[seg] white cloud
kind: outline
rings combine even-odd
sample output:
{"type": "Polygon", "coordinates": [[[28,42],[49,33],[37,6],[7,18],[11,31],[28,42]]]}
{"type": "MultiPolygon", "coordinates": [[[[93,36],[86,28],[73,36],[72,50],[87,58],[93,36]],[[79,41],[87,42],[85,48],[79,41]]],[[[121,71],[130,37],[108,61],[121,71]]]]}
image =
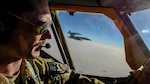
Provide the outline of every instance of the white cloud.
{"type": "Polygon", "coordinates": [[[150,33],[150,31],[146,29],[144,29],[141,31],[143,34],[147,34],[150,33]]]}

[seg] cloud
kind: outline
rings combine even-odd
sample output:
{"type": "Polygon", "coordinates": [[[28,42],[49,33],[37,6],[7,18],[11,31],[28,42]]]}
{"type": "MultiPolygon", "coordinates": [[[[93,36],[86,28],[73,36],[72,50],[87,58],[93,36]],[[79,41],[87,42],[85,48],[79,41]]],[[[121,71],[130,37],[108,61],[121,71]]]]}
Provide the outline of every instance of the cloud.
{"type": "Polygon", "coordinates": [[[150,31],[146,29],[144,29],[141,31],[143,34],[147,34],[150,33],[150,31]]]}

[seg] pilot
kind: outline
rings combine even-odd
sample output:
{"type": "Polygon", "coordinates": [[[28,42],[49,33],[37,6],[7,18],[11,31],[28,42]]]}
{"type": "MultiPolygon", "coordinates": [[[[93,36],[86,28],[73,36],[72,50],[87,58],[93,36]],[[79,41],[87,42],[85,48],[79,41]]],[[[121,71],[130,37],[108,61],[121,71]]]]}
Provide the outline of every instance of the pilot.
{"type": "Polygon", "coordinates": [[[40,55],[40,51],[43,45],[45,44],[46,40],[51,38],[50,32],[48,28],[51,23],[52,20],[50,14],[48,3],[48,1],[44,0],[4,0],[0,2],[0,84],[102,84],[104,83],[94,78],[89,78],[77,73],[73,70],[67,67],[67,65],[56,62],[49,58],[50,59],[42,58],[40,55]]]}

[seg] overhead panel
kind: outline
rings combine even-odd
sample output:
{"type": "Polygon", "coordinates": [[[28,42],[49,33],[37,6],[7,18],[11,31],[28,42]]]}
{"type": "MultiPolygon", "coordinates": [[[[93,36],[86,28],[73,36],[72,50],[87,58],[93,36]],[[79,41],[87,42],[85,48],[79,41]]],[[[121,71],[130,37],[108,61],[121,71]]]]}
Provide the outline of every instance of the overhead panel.
{"type": "Polygon", "coordinates": [[[100,0],[102,6],[107,7],[120,7],[124,5],[125,3],[126,5],[126,0],[100,0]]]}
{"type": "Polygon", "coordinates": [[[100,1],[98,0],[50,0],[50,4],[59,4],[70,5],[74,5],[87,6],[101,6],[100,1]]]}
{"type": "Polygon", "coordinates": [[[134,12],[146,9],[149,9],[150,7],[150,0],[127,0],[128,5],[130,12],[134,12]]]}

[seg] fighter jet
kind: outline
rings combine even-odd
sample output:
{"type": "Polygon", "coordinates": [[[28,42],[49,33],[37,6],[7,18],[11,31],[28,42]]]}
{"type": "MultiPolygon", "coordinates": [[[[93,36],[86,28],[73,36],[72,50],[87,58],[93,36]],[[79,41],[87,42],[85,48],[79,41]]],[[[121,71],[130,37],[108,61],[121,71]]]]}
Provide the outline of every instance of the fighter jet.
{"type": "Polygon", "coordinates": [[[87,40],[91,41],[91,39],[84,37],[74,36],[77,35],[82,35],[79,33],[71,32],[70,29],[67,33],[71,35],[67,37],[72,38],[76,40],[87,40]]]}

